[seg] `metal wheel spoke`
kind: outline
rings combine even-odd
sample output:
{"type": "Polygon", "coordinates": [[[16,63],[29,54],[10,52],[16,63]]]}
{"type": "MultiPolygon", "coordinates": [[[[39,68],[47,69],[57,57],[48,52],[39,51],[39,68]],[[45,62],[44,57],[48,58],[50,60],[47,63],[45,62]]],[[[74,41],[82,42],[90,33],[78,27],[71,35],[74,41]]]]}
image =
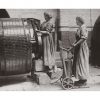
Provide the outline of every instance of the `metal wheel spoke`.
{"type": "Polygon", "coordinates": [[[69,84],[68,86],[68,90],[70,88],[69,84]]]}
{"type": "Polygon", "coordinates": [[[62,85],[65,86],[69,84],[63,83],[62,85]]]}
{"type": "Polygon", "coordinates": [[[68,84],[72,87],[73,87],[73,84],[68,84]]]}
{"type": "Polygon", "coordinates": [[[68,84],[69,83],[65,81],[62,83],[64,83],[68,84]]]}
{"type": "Polygon", "coordinates": [[[68,85],[66,84],[65,83],[64,88],[68,88],[68,85]]]}
{"type": "Polygon", "coordinates": [[[71,84],[69,84],[68,87],[70,89],[74,86],[71,84]]]}
{"type": "Polygon", "coordinates": [[[72,89],[73,87],[73,83],[72,79],[68,78],[64,78],[66,79],[62,79],[62,85],[64,89],[72,89]]]}

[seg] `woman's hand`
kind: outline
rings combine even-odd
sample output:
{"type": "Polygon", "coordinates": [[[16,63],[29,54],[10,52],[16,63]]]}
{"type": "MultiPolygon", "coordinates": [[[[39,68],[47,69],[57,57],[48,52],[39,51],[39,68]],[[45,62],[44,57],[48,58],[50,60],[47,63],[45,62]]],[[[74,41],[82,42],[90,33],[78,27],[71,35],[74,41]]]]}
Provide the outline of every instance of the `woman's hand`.
{"type": "Polygon", "coordinates": [[[49,35],[49,33],[50,32],[46,31],[34,30],[38,33],[41,33],[43,35],[49,35]]]}
{"type": "Polygon", "coordinates": [[[76,45],[74,44],[76,43],[72,44],[70,48],[67,50],[69,51],[73,50],[76,45]]]}
{"type": "Polygon", "coordinates": [[[73,49],[72,45],[68,50],[69,51],[71,51],[73,49]]]}
{"type": "Polygon", "coordinates": [[[74,48],[76,45],[74,42],[71,46],[74,48]]]}
{"type": "Polygon", "coordinates": [[[49,35],[49,32],[47,31],[41,31],[40,30],[41,34],[45,35],[49,35]]]}
{"type": "Polygon", "coordinates": [[[41,32],[41,31],[36,29],[35,31],[37,32],[41,32]]]}
{"type": "Polygon", "coordinates": [[[84,37],[83,39],[82,37],[80,40],[73,44],[72,43],[73,47],[74,47],[78,45],[79,45],[85,41],[84,37]]]}

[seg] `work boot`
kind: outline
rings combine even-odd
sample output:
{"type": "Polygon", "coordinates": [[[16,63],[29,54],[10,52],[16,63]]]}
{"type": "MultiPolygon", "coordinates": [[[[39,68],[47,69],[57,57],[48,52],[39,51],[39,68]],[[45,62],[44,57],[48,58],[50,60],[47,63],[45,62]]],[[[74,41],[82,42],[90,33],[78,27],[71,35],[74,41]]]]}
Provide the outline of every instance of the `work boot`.
{"type": "Polygon", "coordinates": [[[84,80],[75,81],[74,84],[76,86],[86,86],[87,84],[87,80],[86,79],[84,80]]]}

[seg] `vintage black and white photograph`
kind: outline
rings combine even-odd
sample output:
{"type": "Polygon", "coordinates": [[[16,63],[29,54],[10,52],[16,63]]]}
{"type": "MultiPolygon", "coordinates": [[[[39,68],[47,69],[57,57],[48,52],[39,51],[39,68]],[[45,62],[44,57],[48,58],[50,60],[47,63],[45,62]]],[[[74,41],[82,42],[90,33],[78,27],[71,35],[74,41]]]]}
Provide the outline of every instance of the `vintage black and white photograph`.
{"type": "Polygon", "coordinates": [[[95,91],[100,90],[100,9],[0,9],[0,91],[63,91],[95,91]]]}

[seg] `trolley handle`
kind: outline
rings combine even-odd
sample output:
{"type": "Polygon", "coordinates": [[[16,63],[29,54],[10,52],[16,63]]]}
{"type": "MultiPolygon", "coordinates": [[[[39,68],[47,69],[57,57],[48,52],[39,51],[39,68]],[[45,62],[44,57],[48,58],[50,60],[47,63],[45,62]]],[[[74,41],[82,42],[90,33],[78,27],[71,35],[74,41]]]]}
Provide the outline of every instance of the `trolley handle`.
{"type": "Polygon", "coordinates": [[[60,46],[60,49],[64,50],[68,52],[72,50],[74,48],[72,47],[71,47],[67,49],[63,47],[60,46]]]}

